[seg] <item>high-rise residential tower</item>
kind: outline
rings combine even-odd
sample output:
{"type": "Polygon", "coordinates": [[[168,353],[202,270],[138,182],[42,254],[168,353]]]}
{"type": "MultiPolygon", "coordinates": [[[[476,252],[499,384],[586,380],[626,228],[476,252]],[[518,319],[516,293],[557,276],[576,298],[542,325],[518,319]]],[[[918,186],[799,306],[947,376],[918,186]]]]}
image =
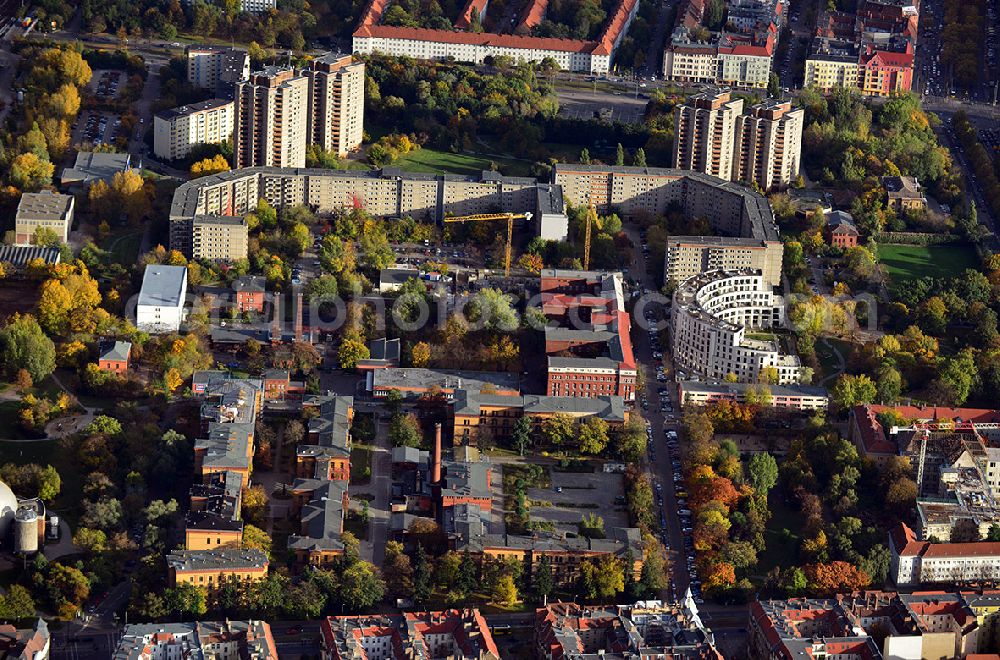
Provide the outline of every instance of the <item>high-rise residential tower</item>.
{"type": "Polygon", "coordinates": [[[309,135],[308,142],[320,146],[325,150],[344,156],[360,147],[363,134],[364,95],[365,79],[365,63],[356,60],[350,55],[327,53],[311,61],[303,75],[309,80],[309,100],[307,118],[309,135]]]}
{"type": "Polygon", "coordinates": [[[800,167],[801,140],[804,121],[804,109],[792,109],[791,101],[771,101],[750,107],[748,114],[738,116],[736,120],[735,150],[731,180],[757,184],[764,191],[786,188],[798,175],[800,167]]]}
{"type": "Polygon", "coordinates": [[[675,138],[673,148],[673,167],[697,171],[727,180],[731,178],[736,121],[743,109],[743,99],[731,99],[729,92],[715,89],[692,96],[688,102],[675,108],[675,138]]]}
{"type": "Polygon", "coordinates": [[[253,166],[304,167],[306,146],[308,139],[308,116],[309,80],[292,69],[272,66],[251,74],[249,80],[238,83],[235,99],[235,122],[233,140],[233,165],[235,169],[253,166]]]}

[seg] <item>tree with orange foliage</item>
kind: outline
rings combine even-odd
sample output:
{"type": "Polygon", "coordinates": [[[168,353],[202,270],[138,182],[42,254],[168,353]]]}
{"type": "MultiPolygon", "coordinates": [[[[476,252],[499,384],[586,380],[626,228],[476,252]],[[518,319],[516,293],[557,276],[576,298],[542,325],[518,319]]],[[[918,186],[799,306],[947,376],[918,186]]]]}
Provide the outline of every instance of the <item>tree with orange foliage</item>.
{"type": "Polygon", "coordinates": [[[804,566],[803,570],[807,578],[810,588],[823,595],[855,591],[863,589],[871,583],[871,577],[863,570],[843,561],[834,561],[827,563],[817,563],[804,566]]]}
{"type": "Polygon", "coordinates": [[[706,592],[709,593],[726,589],[732,586],[736,582],[735,570],[732,564],[720,561],[710,564],[704,574],[704,587],[706,592]]]}

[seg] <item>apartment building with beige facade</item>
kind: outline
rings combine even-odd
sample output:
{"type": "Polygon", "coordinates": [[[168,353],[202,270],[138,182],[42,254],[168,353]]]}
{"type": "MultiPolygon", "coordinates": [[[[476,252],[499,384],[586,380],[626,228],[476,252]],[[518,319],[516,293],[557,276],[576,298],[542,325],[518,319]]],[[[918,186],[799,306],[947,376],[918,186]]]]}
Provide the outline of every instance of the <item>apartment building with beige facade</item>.
{"type": "Polygon", "coordinates": [[[161,158],[171,160],[185,158],[194,146],[201,144],[217,144],[228,140],[232,137],[234,122],[234,102],[226,99],[211,99],[206,101],[158,112],[154,116],[154,154],[161,158]]]}
{"type": "Polygon", "coordinates": [[[217,261],[232,261],[246,258],[248,254],[248,223],[244,217],[222,216],[196,216],[191,223],[191,243],[190,258],[217,261]]]}
{"type": "Polygon", "coordinates": [[[706,83],[748,88],[766,88],[770,78],[775,42],[773,34],[758,38],[751,36],[725,34],[713,36],[711,41],[697,41],[686,27],[677,27],[664,51],[663,58],[664,80],[688,83],[706,83]]]}
{"type": "Polygon", "coordinates": [[[360,206],[373,215],[383,217],[410,216],[419,220],[440,221],[446,213],[461,215],[495,212],[532,212],[537,222],[535,229],[539,235],[565,234],[567,221],[561,191],[558,186],[540,183],[532,178],[503,176],[495,172],[485,171],[478,176],[463,176],[411,173],[392,168],[375,171],[350,171],[298,168],[255,167],[230,171],[185,182],[175,191],[170,214],[170,246],[188,255],[192,249],[192,221],[197,216],[245,216],[263,198],[277,208],[306,204],[321,212],[335,212],[360,206]]]}
{"type": "Polygon", "coordinates": [[[732,99],[729,91],[712,90],[690,96],[687,102],[675,108],[674,116],[675,134],[672,156],[672,167],[700,172],[728,180],[731,176],[734,148],[736,121],[743,109],[743,99],[732,99]]]}
{"type": "Polygon", "coordinates": [[[351,55],[327,53],[312,60],[303,72],[309,83],[309,103],[307,111],[308,134],[308,143],[321,146],[324,150],[343,156],[358,149],[362,143],[363,128],[365,73],[365,64],[361,61],[355,61],[351,55]]]}
{"type": "Polygon", "coordinates": [[[731,180],[756,184],[764,191],[787,188],[800,173],[801,138],[804,122],[804,109],[792,109],[791,101],[770,101],[750,107],[748,114],[737,116],[735,130],[735,151],[732,168],[731,180]]]}
{"type": "Polygon", "coordinates": [[[592,199],[599,213],[616,212],[627,218],[644,214],[663,215],[671,205],[679,206],[688,217],[706,218],[713,230],[725,236],[677,236],[669,238],[666,249],[665,280],[677,283],[707,270],[751,268],[761,270],[770,286],[779,286],[783,248],[769,203],[766,198],[749,187],[700,173],[677,169],[590,165],[555,164],[552,181],[559,186],[567,203],[578,206],[585,205],[592,199]]]}
{"type": "Polygon", "coordinates": [[[58,239],[64,243],[68,242],[68,236],[73,220],[75,204],[73,196],[44,191],[36,193],[22,193],[15,215],[14,244],[24,246],[34,244],[37,230],[42,229],[52,231],[58,239]]]}
{"type": "Polygon", "coordinates": [[[223,93],[223,97],[232,97],[236,83],[249,77],[250,71],[250,59],[247,51],[242,49],[208,46],[190,46],[186,49],[187,65],[187,81],[198,87],[223,93]]]}
{"type": "Polygon", "coordinates": [[[233,142],[233,164],[236,169],[253,166],[304,167],[306,146],[309,134],[308,123],[309,79],[290,68],[270,66],[251,74],[248,80],[238,83],[236,88],[233,142]]]}

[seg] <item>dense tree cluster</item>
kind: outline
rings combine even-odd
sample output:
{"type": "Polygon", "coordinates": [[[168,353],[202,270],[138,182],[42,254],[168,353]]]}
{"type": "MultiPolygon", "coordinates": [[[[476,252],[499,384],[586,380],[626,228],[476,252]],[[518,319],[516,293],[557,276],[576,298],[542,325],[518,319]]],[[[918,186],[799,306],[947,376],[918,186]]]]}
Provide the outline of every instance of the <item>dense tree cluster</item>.
{"type": "Polygon", "coordinates": [[[973,0],[969,2],[955,3],[948,3],[944,10],[944,22],[941,34],[942,49],[941,56],[942,67],[949,67],[952,78],[957,85],[971,90],[980,84],[981,65],[985,40],[986,4],[985,0],[973,0]]]}
{"type": "Polygon", "coordinates": [[[965,153],[977,176],[979,185],[982,189],[988,205],[995,215],[1000,215],[1000,181],[998,181],[998,171],[995,161],[999,159],[995,153],[992,160],[990,155],[979,140],[976,129],[968,120],[966,113],[961,110],[954,115],[953,126],[956,135],[964,148],[965,153]]]}
{"type": "Polygon", "coordinates": [[[938,120],[921,109],[918,98],[912,95],[895,96],[878,106],[869,106],[856,91],[838,87],[828,98],[813,89],[806,89],[798,96],[798,104],[806,110],[806,125],[803,136],[804,163],[813,179],[828,184],[845,185],[856,189],[877,187],[872,177],[903,174],[915,176],[943,201],[955,201],[960,194],[959,178],[947,149],[938,145],[933,129],[938,120]]]}

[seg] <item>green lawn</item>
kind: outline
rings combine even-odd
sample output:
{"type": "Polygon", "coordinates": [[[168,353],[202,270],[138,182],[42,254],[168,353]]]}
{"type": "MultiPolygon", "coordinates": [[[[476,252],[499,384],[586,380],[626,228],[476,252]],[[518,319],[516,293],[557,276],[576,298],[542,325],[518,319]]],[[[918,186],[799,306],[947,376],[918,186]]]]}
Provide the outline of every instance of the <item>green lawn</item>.
{"type": "Polygon", "coordinates": [[[762,577],[770,571],[773,567],[778,566],[784,568],[799,564],[798,552],[801,530],[804,522],[801,514],[797,509],[789,508],[776,489],[771,491],[768,506],[772,515],[767,525],[765,536],[766,545],[764,551],[759,553],[756,574],[762,577]],[[790,532],[790,536],[786,536],[783,531],[786,527],[790,532]]]}
{"type": "Polygon", "coordinates": [[[372,448],[366,445],[361,445],[355,444],[351,450],[351,456],[350,460],[351,464],[351,484],[365,484],[370,482],[371,478],[371,470],[372,448]]]}
{"type": "Polygon", "coordinates": [[[967,268],[977,268],[977,257],[973,247],[962,245],[945,245],[927,246],[888,244],[880,244],[878,248],[879,261],[884,265],[894,285],[899,286],[907,281],[927,277],[946,278],[959,274],[967,268]]]}
{"type": "Polygon", "coordinates": [[[10,442],[0,441],[0,465],[7,463],[23,464],[36,463],[44,466],[51,464],[58,472],[61,478],[61,492],[52,505],[52,509],[74,524],[81,514],[80,503],[83,499],[82,487],[85,476],[75,454],[64,451],[56,439],[31,442],[10,442]]]}
{"type": "Polygon", "coordinates": [[[110,252],[111,261],[129,265],[136,263],[142,238],[142,231],[130,231],[128,232],[114,235],[105,241],[101,247],[110,252]]]}
{"type": "Polygon", "coordinates": [[[446,173],[463,175],[476,174],[491,168],[491,163],[495,163],[501,172],[506,175],[523,176],[528,175],[531,163],[525,162],[470,153],[453,153],[427,148],[421,148],[402,157],[392,165],[411,172],[446,173]]]}

